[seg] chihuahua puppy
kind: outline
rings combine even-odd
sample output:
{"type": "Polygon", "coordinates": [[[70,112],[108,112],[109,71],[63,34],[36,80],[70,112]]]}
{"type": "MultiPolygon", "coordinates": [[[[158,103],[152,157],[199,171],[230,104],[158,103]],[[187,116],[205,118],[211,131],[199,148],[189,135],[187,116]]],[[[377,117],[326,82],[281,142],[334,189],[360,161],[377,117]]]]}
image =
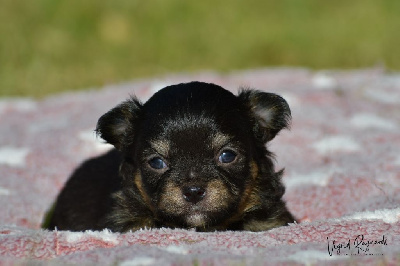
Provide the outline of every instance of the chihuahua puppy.
{"type": "Polygon", "coordinates": [[[58,197],[45,228],[76,231],[109,229],[116,232],[123,232],[145,228],[194,228],[198,231],[231,230],[263,231],[296,221],[283,202],[284,187],[281,182],[282,170],[275,172],[272,153],[267,150],[265,144],[274,138],[280,130],[289,126],[291,115],[287,102],[278,95],[249,89],[241,91],[237,96],[217,85],[199,82],[192,82],[167,87],[157,92],[144,104],[133,97],[112,109],[99,119],[96,130],[97,135],[116,147],[106,154],[83,163],[72,175],[58,197]]]}

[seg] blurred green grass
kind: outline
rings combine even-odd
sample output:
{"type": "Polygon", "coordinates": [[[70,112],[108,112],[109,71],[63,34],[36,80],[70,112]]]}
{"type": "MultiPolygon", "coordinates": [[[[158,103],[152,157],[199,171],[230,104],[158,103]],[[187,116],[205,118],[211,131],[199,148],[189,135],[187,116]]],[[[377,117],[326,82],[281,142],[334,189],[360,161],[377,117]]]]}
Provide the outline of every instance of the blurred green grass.
{"type": "Polygon", "coordinates": [[[245,1],[231,0],[212,1],[156,0],[151,1],[123,0],[108,1],[104,0],[0,0],[0,96],[29,96],[40,97],[57,92],[95,87],[142,77],[147,77],[174,72],[186,72],[202,70],[213,70],[224,71],[271,66],[299,66],[317,69],[328,68],[360,68],[383,64],[390,70],[400,70],[400,0],[338,0],[334,1],[312,0],[249,0],[245,1]]]}

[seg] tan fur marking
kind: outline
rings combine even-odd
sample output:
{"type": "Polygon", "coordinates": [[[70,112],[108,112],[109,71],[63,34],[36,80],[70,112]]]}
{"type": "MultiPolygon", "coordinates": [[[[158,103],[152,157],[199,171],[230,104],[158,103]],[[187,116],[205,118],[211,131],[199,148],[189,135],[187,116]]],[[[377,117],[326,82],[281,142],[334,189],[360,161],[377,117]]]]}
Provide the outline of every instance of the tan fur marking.
{"type": "Polygon", "coordinates": [[[244,230],[253,231],[265,231],[273,228],[282,226],[286,225],[286,223],[278,219],[272,219],[269,221],[263,221],[253,220],[248,222],[244,224],[244,230]]]}
{"type": "Polygon", "coordinates": [[[257,178],[259,173],[259,169],[257,163],[255,161],[251,161],[250,164],[250,172],[253,179],[253,180],[257,180],[255,179],[257,178]]]}
{"type": "Polygon", "coordinates": [[[227,144],[231,138],[227,135],[225,135],[221,133],[217,133],[212,139],[212,146],[215,148],[221,148],[222,146],[227,144]]]}
{"type": "Polygon", "coordinates": [[[160,140],[155,140],[150,142],[152,148],[158,152],[161,155],[165,157],[168,157],[168,154],[170,149],[170,145],[168,141],[160,140]]]}
{"type": "Polygon", "coordinates": [[[242,202],[241,202],[239,210],[243,213],[247,212],[252,209],[256,206],[260,204],[259,192],[258,192],[256,184],[259,172],[259,170],[257,165],[255,161],[251,161],[250,164],[250,171],[252,179],[253,182],[249,183],[246,188],[242,202]]]}
{"type": "Polygon", "coordinates": [[[261,204],[261,199],[260,201],[259,195],[256,184],[257,184],[257,180],[259,171],[258,167],[255,161],[251,161],[250,163],[250,167],[251,181],[247,184],[242,196],[237,213],[232,217],[226,221],[226,225],[228,225],[233,222],[241,218],[245,213],[250,211],[255,208],[259,205],[261,204]]]}
{"type": "Polygon", "coordinates": [[[229,193],[227,188],[223,182],[219,180],[213,180],[208,183],[207,190],[207,196],[205,200],[206,200],[208,204],[212,204],[208,207],[211,209],[219,210],[219,209],[228,207],[229,201],[229,193]]]}
{"type": "Polygon", "coordinates": [[[239,214],[243,214],[250,211],[260,205],[261,203],[258,193],[259,194],[257,189],[253,184],[252,186],[251,184],[246,187],[240,206],[239,204],[239,214]]]}
{"type": "Polygon", "coordinates": [[[151,199],[145,190],[144,191],[143,184],[141,175],[138,171],[135,175],[135,177],[134,181],[142,197],[146,204],[153,213],[154,213],[154,209],[155,210],[153,205],[151,199]]]}
{"type": "Polygon", "coordinates": [[[161,197],[160,202],[159,209],[163,210],[177,214],[182,214],[183,210],[184,211],[183,207],[185,203],[182,194],[180,187],[179,187],[175,184],[171,182],[168,182],[165,186],[164,190],[161,197]]]}

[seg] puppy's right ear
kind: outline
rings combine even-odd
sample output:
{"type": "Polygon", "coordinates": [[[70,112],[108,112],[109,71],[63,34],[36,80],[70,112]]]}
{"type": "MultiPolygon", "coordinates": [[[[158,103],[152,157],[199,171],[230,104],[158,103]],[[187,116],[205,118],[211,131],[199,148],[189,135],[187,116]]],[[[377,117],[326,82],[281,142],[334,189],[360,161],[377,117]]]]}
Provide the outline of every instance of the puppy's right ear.
{"type": "Polygon", "coordinates": [[[121,150],[124,146],[124,144],[128,141],[128,137],[132,139],[138,119],[142,110],[142,104],[136,97],[131,97],[131,98],[120,104],[103,115],[98,121],[97,126],[95,131],[97,135],[103,139],[107,142],[115,146],[116,149],[121,150]]]}
{"type": "Polygon", "coordinates": [[[239,97],[249,109],[251,117],[253,118],[255,122],[253,130],[256,137],[260,140],[265,143],[273,139],[277,135],[279,131],[290,126],[291,116],[291,112],[288,103],[281,97],[275,94],[254,90],[248,89],[242,91],[239,95],[239,97]]]}

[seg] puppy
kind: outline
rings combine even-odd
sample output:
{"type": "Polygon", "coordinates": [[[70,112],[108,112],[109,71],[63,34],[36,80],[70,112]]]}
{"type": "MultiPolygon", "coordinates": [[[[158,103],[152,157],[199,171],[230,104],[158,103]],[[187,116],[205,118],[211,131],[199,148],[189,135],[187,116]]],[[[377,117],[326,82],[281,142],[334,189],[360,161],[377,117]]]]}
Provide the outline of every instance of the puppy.
{"type": "Polygon", "coordinates": [[[198,231],[231,230],[263,231],[296,221],[283,202],[284,187],[281,182],[282,170],[275,172],[272,155],[264,145],[274,138],[281,129],[288,127],[291,117],[289,106],[284,99],[277,95],[253,90],[243,90],[237,96],[217,85],[199,82],[192,82],[167,87],[157,92],[144,104],[133,97],[112,109],[99,119],[96,130],[97,135],[116,147],[106,154],[83,163],[72,175],[58,197],[44,228],[76,231],[109,229],[116,232],[123,232],[145,228],[194,228],[198,231]]]}

